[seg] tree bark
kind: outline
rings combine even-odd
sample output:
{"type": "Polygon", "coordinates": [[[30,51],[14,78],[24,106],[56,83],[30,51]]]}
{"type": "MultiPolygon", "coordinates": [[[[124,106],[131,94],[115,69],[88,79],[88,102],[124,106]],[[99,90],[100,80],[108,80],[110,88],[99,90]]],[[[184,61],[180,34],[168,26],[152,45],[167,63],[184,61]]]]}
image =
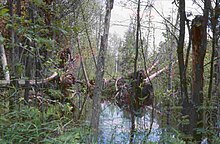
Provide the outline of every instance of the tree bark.
{"type": "MultiPolygon", "coordinates": [[[[173,71],[173,50],[175,45],[173,44],[175,44],[172,38],[171,41],[170,48],[169,53],[170,51],[169,56],[169,65],[168,72],[169,70],[168,75],[168,83],[167,88],[169,95],[170,99],[171,98],[173,94],[172,90],[173,90],[172,80],[173,81],[172,75],[173,71]]],[[[171,105],[169,100],[168,99],[167,106],[167,126],[170,127],[171,121],[171,108],[170,104],[171,105]]]]}
{"type": "Polygon", "coordinates": [[[104,30],[103,34],[101,38],[101,43],[99,52],[97,65],[95,82],[95,86],[93,100],[92,115],[91,122],[91,126],[97,133],[98,131],[99,122],[100,110],[100,103],[102,94],[103,82],[104,70],[105,64],[105,60],[108,43],[109,29],[110,25],[111,11],[113,7],[114,1],[115,0],[107,0],[106,3],[106,11],[104,23],[104,30]]]}
{"type": "MultiPolygon", "coordinates": [[[[180,25],[179,36],[177,50],[177,54],[179,66],[180,84],[180,91],[182,102],[182,113],[183,117],[185,117],[189,115],[190,105],[188,95],[186,79],[186,68],[184,64],[184,49],[185,31],[185,0],[180,0],[179,3],[179,7],[180,21],[180,25]]],[[[181,128],[182,132],[187,135],[192,133],[191,127],[190,124],[182,124],[180,128],[181,128]]]]}
{"type": "Polygon", "coordinates": [[[10,76],[9,71],[7,67],[8,67],[7,60],[4,48],[3,41],[1,41],[2,37],[3,38],[0,32],[0,55],[2,64],[2,66],[4,75],[5,79],[5,80],[10,82],[10,76]]]}
{"type": "Polygon", "coordinates": [[[14,17],[13,6],[13,0],[9,0],[7,1],[9,9],[9,13],[11,18],[10,17],[12,27],[10,28],[9,33],[10,31],[11,43],[11,58],[12,56],[11,61],[12,67],[11,65],[12,69],[12,75],[14,76],[16,72],[15,68],[15,64],[17,63],[15,59],[16,58],[15,53],[15,45],[14,47],[15,43],[15,35],[13,25],[14,20],[13,15],[14,17]]]}
{"type": "Polygon", "coordinates": [[[185,0],[180,0],[179,3],[180,22],[179,38],[177,50],[177,53],[179,65],[180,82],[181,94],[182,100],[186,99],[188,101],[187,87],[186,80],[186,71],[184,65],[184,54],[183,50],[184,48],[185,32],[185,0]]]}
{"type": "MultiPolygon", "coordinates": [[[[81,50],[80,46],[81,48],[80,43],[79,36],[77,36],[77,44],[78,50],[80,57],[81,65],[85,81],[86,81],[87,90],[87,94],[89,93],[91,85],[90,84],[87,73],[85,67],[82,56],[81,50]]],[[[85,106],[87,99],[88,95],[86,95],[84,98],[82,106],[78,116],[78,120],[80,120],[85,106]]]]}
{"type": "MultiPolygon", "coordinates": [[[[211,12],[211,17],[212,33],[213,37],[212,42],[212,55],[210,65],[211,63],[210,70],[210,77],[208,93],[208,97],[209,101],[208,102],[208,106],[214,108],[207,111],[208,120],[207,121],[208,125],[208,129],[213,131],[219,125],[217,124],[219,117],[218,109],[219,105],[219,100],[218,96],[220,95],[220,88],[219,90],[220,84],[220,62],[218,59],[215,63],[215,58],[216,58],[220,57],[220,48],[218,44],[218,28],[219,20],[218,20],[220,13],[218,12],[219,6],[218,2],[216,1],[215,5],[215,9],[212,9],[211,12]],[[214,83],[213,81],[214,79],[214,83]]],[[[212,142],[211,133],[208,136],[208,140],[211,144],[212,142]]],[[[215,132],[218,136],[218,131],[216,131],[215,132]]]]}
{"type": "Polygon", "coordinates": [[[202,129],[203,127],[203,108],[202,110],[203,104],[203,84],[204,60],[205,55],[206,51],[207,41],[207,29],[208,15],[206,11],[206,7],[204,11],[204,16],[198,16],[193,20],[192,25],[192,102],[193,106],[191,111],[191,115],[190,123],[192,124],[193,132],[193,137],[197,143],[201,142],[203,134],[197,131],[198,129],[202,129]]]}
{"type": "MultiPolygon", "coordinates": [[[[217,33],[216,29],[217,21],[218,17],[215,17],[213,10],[211,13],[212,20],[211,18],[211,26],[213,39],[212,40],[212,52],[210,64],[210,78],[209,82],[208,95],[208,99],[211,104],[212,95],[212,91],[213,79],[214,63],[215,54],[216,50],[217,38],[217,33]]],[[[211,3],[210,4],[211,6],[211,3]]]]}
{"type": "Polygon", "coordinates": [[[138,109],[136,107],[138,104],[136,100],[135,99],[137,96],[137,88],[139,85],[138,86],[137,73],[137,64],[139,49],[139,40],[140,24],[140,0],[138,0],[137,6],[138,5],[137,9],[137,13],[136,22],[137,22],[136,33],[135,50],[134,66],[133,81],[132,83],[133,91],[131,95],[130,107],[131,119],[131,125],[130,140],[130,144],[133,143],[135,128],[135,119],[134,110],[138,109]]]}
{"type": "Polygon", "coordinates": [[[191,46],[192,44],[192,37],[191,30],[188,18],[186,21],[187,25],[188,32],[189,36],[187,50],[185,60],[185,73],[187,70],[188,64],[190,53],[191,46]]]}

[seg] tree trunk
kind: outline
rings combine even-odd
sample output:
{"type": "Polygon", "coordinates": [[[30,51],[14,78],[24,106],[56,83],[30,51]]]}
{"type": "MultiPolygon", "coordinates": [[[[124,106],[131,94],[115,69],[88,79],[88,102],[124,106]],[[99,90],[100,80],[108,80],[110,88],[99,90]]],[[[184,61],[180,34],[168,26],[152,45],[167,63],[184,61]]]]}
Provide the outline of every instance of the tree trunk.
{"type": "MultiPolygon", "coordinates": [[[[28,77],[26,78],[30,79],[31,73],[31,60],[29,55],[26,56],[25,69],[25,77],[28,77]]],[[[30,84],[29,80],[26,80],[25,81],[25,85],[24,100],[25,100],[24,103],[27,104],[28,104],[29,98],[30,84]]]]}
{"type": "MultiPolygon", "coordinates": [[[[214,100],[216,100],[216,105],[215,103],[216,109],[216,111],[214,108],[213,115],[215,114],[215,120],[214,118],[215,125],[213,126],[217,126],[217,120],[219,120],[220,118],[220,97],[219,99],[220,93],[220,59],[219,59],[215,62],[214,71],[215,74],[214,79],[215,79],[214,84],[214,89],[213,87],[214,91],[213,89],[214,93],[214,100]]],[[[216,50],[216,57],[220,58],[220,45],[218,44],[217,43],[216,50]]],[[[216,133],[219,134],[219,132],[216,133]]]]}
{"type": "MultiPolygon", "coordinates": [[[[184,63],[184,50],[183,52],[184,47],[185,31],[185,0],[181,0],[179,1],[179,5],[180,23],[179,39],[178,41],[177,54],[179,65],[180,84],[181,95],[182,103],[182,108],[183,106],[182,113],[183,117],[185,117],[189,115],[190,106],[189,101],[187,89],[186,76],[186,69],[184,63]]],[[[182,124],[181,126],[181,130],[182,130],[184,134],[191,134],[192,132],[191,127],[190,125],[182,124]]]]}
{"type": "Polygon", "coordinates": [[[177,53],[179,65],[180,82],[181,94],[181,96],[183,100],[186,99],[188,101],[187,87],[186,82],[186,75],[185,70],[186,72],[184,65],[184,54],[183,50],[184,48],[185,32],[185,0],[180,0],[179,3],[180,22],[179,40],[178,42],[177,53]]]}
{"type": "Polygon", "coordinates": [[[187,71],[188,64],[190,53],[191,46],[192,42],[192,37],[190,25],[189,22],[190,22],[188,19],[186,20],[188,32],[189,36],[187,49],[186,53],[185,62],[185,71],[187,71]]]}
{"type": "Polygon", "coordinates": [[[203,108],[202,110],[203,102],[203,78],[204,66],[203,68],[204,63],[204,59],[206,51],[207,41],[207,31],[206,33],[207,28],[208,16],[204,11],[204,16],[198,16],[193,20],[192,25],[192,100],[193,106],[191,114],[191,118],[190,123],[192,123],[193,133],[193,138],[197,141],[195,142],[200,142],[202,139],[202,133],[201,133],[196,130],[204,128],[203,127],[203,108]]]}
{"type": "MultiPolygon", "coordinates": [[[[25,61],[25,76],[26,76],[28,80],[25,80],[25,85],[24,100],[25,100],[24,103],[27,104],[28,104],[29,99],[30,83],[29,81],[31,77],[31,68],[32,70],[31,66],[32,68],[31,61],[32,60],[31,58],[28,53],[25,58],[26,58],[25,61]]],[[[34,14],[33,5],[30,1],[29,4],[29,19],[31,19],[34,23],[34,14]]],[[[31,41],[28,41],[27,46],[28,44],[29,50],[31,46],[34,47],[31,41]]],[[[39,72],[36,72],[36,76],[38,73],[39,72]]],[[[36,80],[35,78],[35,82],[37,82],[36,80]]],[[[35,57],[36,60],[36,55],[35,57]]],[[[36,54],[36,52],[34,53],[36,54]]]]}
{"type": "MultiPolygon", "coordinates": [[[[10,18],[11,22],[9,23],[13,26],[10,27],[9,34],[10,34],[11,50],[10,54],[11,60],[11,65],[12,71],[11,75],[14,76],[14,81],[11,82],[13,83],[9,83],[13,86],[17,89],[18,89],[18,82],[16,80],[17,76],[16,75],[17,71],[16,73],[16,65],[18,61],[16,61],[16,57],[17,57],[15,50],[15,39],[14,22],[14,17],[13,4],[13,0],[7,0],[9,10],[10,18]]],[[[17,98],[17,93],[15,93],[13,97],[10,98],[9,103],[9,109],[12,110],[14,109],[15,105],[15,101],[16,101],[18,97],[17,98]]]]}
{"type": "MultiPolygon", "coordinates": [[[[213,63],[214,75],[213,73],[214,81],[213,89],[212,91],[210,90],[212,93],[212,99],[214,110],[213,108],[212,113],[210,116],[212,119],[212,125],[214,128],[218,127],[218,125],[217,123],[220,118],[220,100],[219,102],[220,90],[220,54],[219,38],[220,31],[219,22],[220,22],[218,19],[220,15],[220,12],[216,12],[219,11],[220,11],[220,9],[219,2],[216,1],[215,11],[212,11],[215,13],[214,18],[212,23],[214,24],[213,27],[213,42],[212,46],[214,51],[212,52],[214,53],[213,56],[214,57],[212,61],[213,63]],[[215,61],[214,63],[214,59],[218,59],[215,61]]],[[[218,129],[216,132],[217,136],[219,134],[218,129]]]]}
{"type": "Polygon", "coordinates": [[[2,66],[4,75],[5,79],[5,80],[10,82],[10,76],[9,71],[7,67],[8,67],[7,60],[4,48],[3,41],[4,40],[1,40],[3,38],[0,32],[0,55],[2,64],[2,66]]]}
{"type": "MultiPolygon", "coordinates": [[[[80,60],[83,73],[85,81],[86,81],[87,90],[87,94],[90,92],[90,87],[91,87],[88,77],[86,69],[83,61],[81,49],[80,43],[79,36],[77,36],[77,44],[78,52],[80,56],[80,60]]],[[[83,113],[84,108],[87,100],[88,95],[86,95],[84,98],[82,106],[80,111],[79,112],[78,119],[76,120],[80,120],[83,113]]]]}
{"type": "MultiPolygon", "coordinates": [[[[16,78],[14,79],[18,78],[16,67],[17,67],[16,65],[18,64],[19,58],[19,53],[17,48],[16,47],[16,36],[14,27],[14,23],[16,22],[14,18],[14,13],[13,2],[14,4],[13,0],[8,0],[7,3],[8,3],[10,18],[12,27],[10,27],[10,31],[9,29],[11,40],[11,59],[12,75],[16,78]]],[[[17,5],[18,8],[16,8],[18,13],[21,11],[19,11],[20,9],[19,5],[20,7],[20,5],[18,0],[17,5]]]]}
{"type": "MultiPolygon", "coordinates": [[[[14,44],[14,28],[12,28],[14,27],[10,28],[9,33],[10,33],[11,41],[11,57],[12,71],[12,75],[14,75],[15,71],[15,59],[14,44]]],[[[11,21],[12,26],[13,24],[13,14],[14,16],[13,9],[13,0],[9,0],[7,1],[9,9],[9,13],[11,17],[10,19],[11,21]]]]}
{"type": "Polygon", "coordinates": [[[110,25],[111,11],[113,7],[114,1],[115,0],[107,0],[106,3],[106,13],[104,23],[104,32],[101,38],[101,43],[98,57],[98,61],[97,65],[95,82],[95,86],[93,100],[92,114],[91,123],[92,128],[98,132],[99,121],[100,111],[100,102],[101,98],[100,97],[102,96],[103,80],[104,73],[105,61],[106,54],[108,43],[109,29],[110,25]]]}
{"type": "Polygon", "coordinates": [[[134,66],[133,80],[132,84],[133,90],[131,96],[130,105],[131,119],[131,123],[130,140],[130,144],[133,143],[135,128],[135,119],[134,110],[136,110],[138,105],[139,105],[136,100],[137,96],[137,88],[139,85],[138,86],[137,73],[137,64],[139,49],[139,40],[140,24],[140,0],[138,0],[137,15],[136,22],[137,20],[136,36],[135,48],[136,52],[135,50],[134,66]]]}
{"type": "Polygon", "coordinates": [[[92,46],[92,42],[89,34],[88,27],[87,25],[85,16],[84,11],[81,5],[80,7],[81,11],[84,24],[86,34],[89,45],[89,47],[91,51],[94,63],[96,70],[97,68],[97,66],[95,54],[92,46]]]}
{"type": "MultiPolygon", "coordinates": [[[[169,65],[168,72],[169,70],[168,75],[168,84],[167,88],[168,90],[169,96],[171,99],[173,94],[172,93],[173,86],[172,84],[173,78],[172,79],[173,68],[173,50],[175,45],[173,44],[175,44],[173,40],[172,38],[170,48],[169,61],[169,65]]],[[[167,109],[167,126],[170,127],[171,121],[171,110],[170,101],[168,98],[167,109]]]]}

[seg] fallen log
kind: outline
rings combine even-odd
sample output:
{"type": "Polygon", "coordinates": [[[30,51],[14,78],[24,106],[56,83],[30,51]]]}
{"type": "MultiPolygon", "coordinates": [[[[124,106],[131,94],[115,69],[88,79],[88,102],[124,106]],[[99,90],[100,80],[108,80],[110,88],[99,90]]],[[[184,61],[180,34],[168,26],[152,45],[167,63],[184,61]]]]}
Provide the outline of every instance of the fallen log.
{"type": "MultiPolygon", "coordinates": [[[[79,66],[77,63],[79,62],[80,57],[79,57],[75,59],[69,59],[72,58],[68,56],[68,60],[65,64],[65,66],[61,68],[63,69],[58,69],[50,76],[44,79],[40,80],[27,80],[23,79],[13,80],[8,79],[4,80],[0,80],[0,84],[1,86],[5,86],[10,85],[12,81],[16,81],[21,87],[25,87],[28,82],[28,86],[33,87],[37,86],[42,85],[46,86],[49,83],[53,83],[57,82],[60,86],[60,89],[63,94],[64,98],[68,96],[72,92],[68,91],[69,87],[75,84],[76,83],[89,86],[89,88],[92,94],[93,94],[93,88],[95,84],[91,82],[86,79],[86,83],[79,80],[76,80],[75,74],[76,70],[79,66]],[[60,75],[59,76],[58,71],[64,71],[64,73],[60,75]]],[[[105,80],[104,87],[103,92],[104,90],[103,96],[105,96],[104,100],[105,99],[110,100],[115,99],[117,104],[120,108],[130,110],[130,106],[131,96],[133,93],[132,83],[134,74],[130,73],[127,76],[116,79],[105,80]]],[[[161,69],[150,75],[149,74],[156,66],[159,62],[160,61],[156,61],[152,66],[147,69],[147,74],[148,72],[149,77],[147,77],[145,70],[142,69],[137,71],[137,77],[135,80],[137,83],[137,87],[136,89],[138,93],[137,97],[135,97],[134,105],[134,109],[132,110],[136,111],[136,113],[138,116],[144,107],[152,105],[154,97],[154,95],[153,86],[148,82],[150,81],[163,72],[168,69],[168,66],[165,67],[161,69]]],[[[82,62],[82,57],[81,60],[82,62]]]]}
{"type": "Polygon", "coordinates": [[[25,83],[27,80],[30,86],[39,85],[46,83],[47,83],[53,80],[57,77],[58,77],[58,73],[56,72],[55,71],[52,75],[47,78],[41,80],[35,81],[37,80],[30,80],[20,79],[6,80],[0,80],[0,85],[2,86],[11,85],[9,84],[13,81],[17,81],[17,82],[21,87],[25,86],[25,83]]]}
{"type": "Polygon", "coordinates": [[[156,60],[156,62],[154,62],[152,66],[147,69],[147,74],[151,73],[154,68],[159,64],[159,60],[156,60]]]}
{"type": "Polygon", "coordinates": [[[150,74],[149,78],[144,79],[144,82],[147,83],[148,83],[153,79],[163,72],[169,68],[169,66],[167,66],[157,71],[151,75],[150,74]]]}

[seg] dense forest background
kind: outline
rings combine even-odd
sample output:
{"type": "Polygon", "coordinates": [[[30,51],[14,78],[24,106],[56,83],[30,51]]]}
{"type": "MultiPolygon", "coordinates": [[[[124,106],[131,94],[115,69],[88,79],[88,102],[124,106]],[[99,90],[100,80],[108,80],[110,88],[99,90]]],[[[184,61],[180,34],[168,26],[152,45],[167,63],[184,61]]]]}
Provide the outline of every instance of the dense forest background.
{"type": "MultiPolygon", "coordinates": [[[[111,0],[7,0],[1,0],[0,7],[0,54],[1,58],[0,73],[0,143],[115,143],[211,143],[215,144],[220,143],[220,45],[220,0],[178,0],[169,1],[175,7],[167,17],[155,7],[156,0],[126,0],[118,2],[111,0]],[[123,119],[129,120],[128,131],[123,131],[128,137],[118,139],[112,134],[111,138],[100,129],[105,106],[114,105],[117,109],[111,108],[109,113],[123,112],[123,119]],[[112,28],[111,20],[112,12],[116,3],[133,11],[123,38],[109,30],[112,28]],[[153,23],[152,13],[157,13],[162,20],[158,22],[163,26],[161,35],[155,32],[158,28],[153,23]],[[186,11],[186,3],[190,1],[200,10],[199,14],[192,11],[186,11]],[[155,37],[164,37],[161,41],[157,42],[155,37]],[[155,122],[158,126],[156,131],[154,126],[155,122]],[[146,127],[142,127],[146,123],[150,124],[146,127]]],[[[103,125],[105,130],[110,126],[103,125]]]]}

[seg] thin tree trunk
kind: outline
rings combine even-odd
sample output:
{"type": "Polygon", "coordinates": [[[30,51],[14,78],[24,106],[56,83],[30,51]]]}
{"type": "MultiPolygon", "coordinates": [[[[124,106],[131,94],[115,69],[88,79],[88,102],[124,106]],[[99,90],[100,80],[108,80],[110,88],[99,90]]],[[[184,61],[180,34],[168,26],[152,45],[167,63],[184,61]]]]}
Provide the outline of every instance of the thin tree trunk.
{"type": "MultiPolygon", "coordinates": [[[[219,24],[217,30],[218,30],[217,36],[218,35],[217,39],[216,37],[216,54],[215,56],[217,59],[214,66],[214,74],[215,72],[214,76],[215,82],[214,80],[213,95],[214,93],[213,101],[215,101],[215,103],[214,107],[216,107],[217,108],[213,110],[213,117],[214,115],[213,122],[213,126],[218,127],[217,121],[220,119],[220,97],[219,99],[220,93],[220,58],[219,60],[220,56],[220,44],[219,46],[220,39],[219,34],[220,36],[220,29],[219,24]]],[[[216,0],[216,6],[215,11],[216,17],[219,18],[220,17],[220,9],[219,4],[220,6],[219,0],[216,0]]],[[[217,23],[218,25],[220,22],[220,20],[218,19],[217,18],[217,23]]],[[[216,131],[216,135],[219,135],[219,131],[216,131]]]]}
{"type": "Polygon", "coordinates": [[[209,103],[211,103],[212,97],[212,92],[213,78],[214,62],[216,46],[217,35],[216,31],[217,19],[219,18],[217,18],[213,15],[213,11],[211,15],[213,19],[211,22],[212,28],[212,33],[213,37],[212,42],[212,51],[210,67],[210,78],[209,82],[208,97],[209,103]]]}
{"type": "MultiPolygon", "coordinates": [[[[12,71],[11,75],[15,77],[16,79],[16,67],[17,61],[16,61],[15,44],[15,39],[14,22],[14,17],[13,4],[13,0],[8,0],[7,3],[8,3],[10,18],[11,22],[10,23],[12,26],[9,31],[11,40],[11,54],[10,52],[11,60],[11,65],[12,71]]],[[[17,98],[17,94],[16,92],[13,96],[13,97],[10,98],[9,103],[9,109],[12,110],[14,109],[16,100],[17,98]]],[[[15,80],[10,83],[13,86],[17,88],[18,88],[18,83],[15,78],[15,80]]]]}
{"type": "MultiPolygon", "coordinates": [[[[81,50],[80,46],[81,48],[80,43],[79,36],[77,36],[77,44],[78,50],[80,57],[81,64],[83,72],[84,77],[86,82],[87,90],[87,94],[90,90],[90,85],[87,73],[85,67],[82,56],[81,50]]],[[[82,106],[78,116],[78,120],[80,120],[85,106],[87,99],[88,96],[86,95],[84,98],[82,106]]]]}
{"type": "MultiPolygon", "coordinates": [[[[148,25],[147,36],[146,47],[144,55],[146,59],[148,58],[148,54],[149,46],[150,40],[149,42],[151,31],[151,25],[152,21],[151,23],[152,16],[151,18],[152,9],[150,8],[148,21],[148,25]]],[[[140,34],[141,35],[141,32],[140,30],[140,34]]],[[[147,64],[145,63],[144,62],[145,65],[144,66],[147,64]]],[[[140,36],[140,38],[142,37],[140,36]]],[[[153,45],[154,46],[154,42],[153,45]]],[[[154,48],[156,47],[152,47],[154,48]]]]}
{"type": "MultiPolygon", "coordinates": [[[[184,64],[184,49],[185,31],[185,0],[180,0],[179,3],[179,7],[180,21],[180,25],[179,36],[177,50],[177,54],[179,66],[180,84],[180,91],[182,102],[182,114],[184,117],[189,115],[189,111],[190,107],[188,95],[187,89],[186,76],[186,70],[184,64]]],[[[182,124],[181,127],[182,132],[185,134],[192,134],[192,130],[190,124],[182,124]]]]}
{"type": "MultiPolygon", "coordinates": [[[[214,104],[215,102],[212,95],[213,93],[212,88],[213,90],[213,80],[214,74],[213,76],[214,68],[214,62],[216,47],[216,37],[217,39],[216,30],[216,24],[212,24],[212,31],[213,35],[212,44],[212,51],[210,67],[210,75],[208,91],[208,99],[207,106],[208,108],[206,114],[207,112],[207,126],[208,130],[212,131],[214,127],[213,126],[215,125],[213,120],[216,119],[216,115],[213,115],[213,110],[215,109],[208,109],[211,108],[215,108],[214,104]]],[[[211,144],[212,135],[211,133],[208,133],[208,140],[211,144]]]]}
{"type": "Polygon", "coordinates": [[[188,32],[189,36],[187,49],[185,61],[185,74],[187,71],[188,64],[190,52],[192,41],[192,37],[191,30],[189,22],[189,20],[186,20],[188,32]]]}
{"type": "MultiPolygon", "coordinates": [[[[25,80],[25,87],[24,96],[25,104],[28,104],[29,98],[30,84],[29,79],[30,81],[31,75],[31,56],[30,58],[29,54],[27,54],[25,62],[25,75],[29,80],[25,80]]],[[[29,20],[30,18],[33,22],[34,20],[33,7],[31,2],[29,2],[29,20]]],[[[28,41],[28,45],[30,49],[31,44],[33,46],[31,41],[28,41]]],[[[35,61],[36,59],[37,54],[35,51],[35,61]]],[[[37,84],[37,80],[35,78],[35,84],[37,84]]],[[[35,63],[36,65],[36,60],[35,63]]],[[[38,73],[37,71],[36,74],[38,73]]]]}
{"type": "MultiPolygon", "coordinates": [[[[17,42],[16,38],[17,40],[16,36],[17,37],[15,33],[14,24],[16,22],[14,18],[14,13],[13,2],[14,4],[13,0],[8,0],[9,12],[11,19],[10,17],[12,27],[11,27],[9,31],[10,31],[11,43],[11,58],[12,56],[11,60],[12,74],[15,78],[16,80],[18,77],[17,71],[16,68],[17,70],[16,65],[18,64],[19,56],[19,52],[17,48],[16,47],[16,40],[17,42]]],[[[16,10],[17,8],[17,14],[20,14],[20,6],[21,6],[19,1],[17,1],[16,10]]]]}
{"type": "Polygon", "coordinates": [[[141,34],[141,29],[140,32],[140,37],[141,51],[142,55],[144,64],[144,70],[146,73],[146,75],[148,79],[150,84],[152,84],[150,78],[149,79],[149,74],[150,70],[152,70],[153,69],[155,65],[151,66],[153,67],[150,67],[149,71],[147,68],[146,63],[146,57],[147,57],[146,53],[144,53],[143,41],[141,37],[142,37],[141,34]]]}
{"type": "Polygon", "coordinates": [[[186,82],[186,75],[185,71],[186,71],[184,67],[184,54],[183,50],[184,48],[185,32],[185,0],[180,0],[179,3],[180,22],[179,40],[178,42],[177,53],[179,65],[180,82],[181,94],[181,96],[183,100],[186,99],[188,101],[187,87],[186,82]]]}
{"type": "Polygon", "coordinates": [[[13,0],[8,0],[9,13],[11,17],[11,22],[12,26],[9,31],[10,31],[11,43],[11,55],[12,59],[11,57],[12,69],[12,75],[15,75],[15,65],[17,62],[15,60],[15,46],[14,48],[15,43],[15,39],[14,39],[15,37],[13,25],[14,20],[13,15],[14,17],[13,6],[13,0]]]}
{"type": "MultiPolygon", "coordinates": [[[[219,99],[220,93],[220,59],[218,59],[215,63],[214,70],[215,68],[215,79],[213,91],[215,92],[213,92],[214,94],[214,99],[216,103],[216,105],[215,103],[216,109],[214,109],[213,114],[214,116],[215,114],[214,125],[215,126],[217,127],[217,120],[219,120],[220,118],[220,97],[219,99]]],[[[220,47],[218,43],[217,42],[216,49],[216,57],[220,57],[220,47]]],[[[217,132],[217,136],[219,134],[218,130],[217,132]]]]}
{"type": "MultiPolygon", "coordinates": [[[[210,65],[210,77],[208,93],[208,101],[207,106],[214,109],[208,109],[207,114],[208,119],[207,122],[209,131],[213,131],[217,125],[217,115],[218,99],[218,95],[216,95],[216,91],[218,91],[218,83],[215,82],[215,84],[213,87],[213,79],[215,75],[219,75],[216,72],[217,69],[215,67],[215,74],[214,71],[214,62],[216,55],[218,55],[217,47],[218,47],[217,29],[218,19],[219,15],[216,11],[215,13],[213,8],[211,11],[211,15],[212,19],[211,18],[212,29],[212,33],[213,37],[212,42],[212,53],[210,65]]],[[[212,139],[211,136],[212,136],[209,132],[208,137],[209,144],[210,143],[212,143],[212,139]]],[[[215,8],[216,10],[218,6],[218,2],[216,0],[216,4],[215,8]]],[[[217,81],[216,77],[215,78],[217,81]]],[[[216,132],[218,133],[217,130],[216,132]]]]}
{"type": "Polygon", "coordinates": [[[84,24],[86,34],[89,45],[92,55],[95,67],[97,70],[97,64],[95,55],[92,47],[92,43],[90,38],[88,28],[86,22],[85,16],[82,6],[80,6],[81,12],[82,12],[82,16],[84,24]]]}
{"type": "MultiPolygon", "coordinates": [[[[31,67],[30,56],[28,55],[26,56],[25,71],[25,77],[28,77],[26,78],[30,79],[31,71],[31,67]]],[[[25,81],[25,85],[24,100],[25,100],[24,103],[27,104],[28,104],[29,98],[30,84],[29,80],[26,80],[25,81]]]]}
{"type": "Polygon", "coordinates": [[[7,67],[8,67],[7,60],[4,48],[3,41],[1,41],[2,37],[3,38],[0,32],[0,55],[2,64],[2,66],[4,74],[5,80],[10,82],[10,76],[9,71],[7,67]]]}
{"type": "Polygon", "coordinates": [[[108,43],[109,29],[110,25],[111,11],[113,7],[114,1],[115,0],[107,0],[106,3],[106,13],[104,23],[104,32],[101,38],[101,43],[98,58],[97,69],[96,71],[95,86],[93,100],[92,114],[91,123],[91,127],[98,132],[99,121],[100,111],[100,103],[102,94],[103,82],[104,70],[105,64],[105,60],[108,43]]]}
{"type": "MultiPolygon", "coordinates": [[[[168,92],[170,99],[172,96],[172,81],[173,65],[173,55],[174,43],[172,39],[171,41],[170,49],[169,60],[169,65],[168,72],[169,70],[168,76],[169,74],[168,80],[168,84],[167,89],[168,87],[168,92]]],[[[168,100],[167,107],[167,126],[170,127],[171,119],[170,115],[171,115],[170,100],[168,100]]]]}
{"type": "MultiPolygon", "coordinates": [[[[21,56],[22,50],[23,49],[19,46],[17,45],[20,43],[16,30],[15,33],[15,45],[16,43],[15,50],[15,60],[20,66],[21,60],[20,62],[20,57],[23,57],[21,56]]],[[[21,0],[16,0],[16,13],[19,18],[19,19],[16,20],[17,25],[20,25],[21,24],[20,20],[21,16],[21,0]]],[[[20,77],[20,75],[16,73],[15,77],[18,78],[20,77]]]]}
{"type": "Polygon", "coordinates": [[[134,73],[132,85],[133,89],[133,91],[131,95],[130,106],[131,119],[131,123],[130,140],[130,144],[133,143],[135,128],[135,119],[134,110],[138,109],[135,107],[139,105],[138,104],[136,100],[135,99],[137,96],[137,89],[138,85],[137,82],[138,84],[137,77],[137,64],[139,49],[139,40],[140,24],[140,0],[138,0],[137,14],[136,23],[137,21],[136,34],[135,51],[136,49],[135,53],[134,64],[134,73]]]}
{"type": "MultiPolygon", "coordinates": [[[[167,23],[166,22],[167,35],[167,39],[171,42],[167,44],[167,48],[169,52],[169,58],[168,75],[168,83],[167,88],[169,97],[171,98],[173,94],[172,89],[173,85],[172,87],[172,81],[173,65],[174,61],[173,63],[173,51],[175,48],[176,47],[175,42],[175,37],[174,37],[176,33],[177,30],[173,28],[171,31],[170,29],[167,23]],[[170,32],[170,36],[169,34],[170,32]]],[[[167,121],[168,131],[171,123],[171,110],[170,106],[171,107],[170,101],[168,98],[167,105],[167,121]]],[[[179,20],[179,15],[177,12],[177,15],[175,25],[177,28],[179,20]]],[[[172,15],[172,22],[174,21],[172,15]]]]}

